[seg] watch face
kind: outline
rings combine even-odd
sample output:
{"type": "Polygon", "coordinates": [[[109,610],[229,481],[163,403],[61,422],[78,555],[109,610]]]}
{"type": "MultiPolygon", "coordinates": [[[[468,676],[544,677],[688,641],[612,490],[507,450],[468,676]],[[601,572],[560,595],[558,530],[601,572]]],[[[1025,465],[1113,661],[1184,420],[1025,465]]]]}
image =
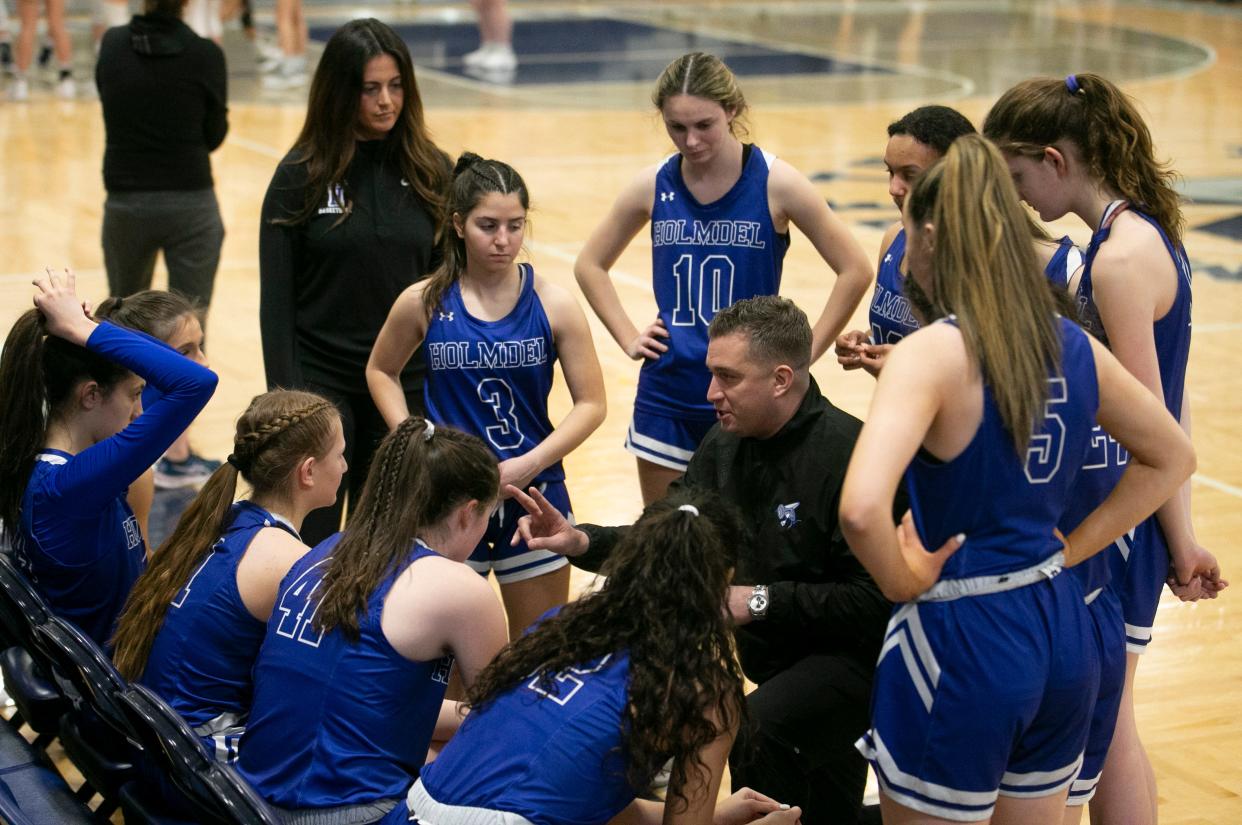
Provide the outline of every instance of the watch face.
{"type": "Polygon", "coordinates": [[[766,609],[768,605],[768,599],[766,595],[760,593],[756,593],[751,596],[748,602],[748,608],[753,613],[763,613],[766,609]]]}

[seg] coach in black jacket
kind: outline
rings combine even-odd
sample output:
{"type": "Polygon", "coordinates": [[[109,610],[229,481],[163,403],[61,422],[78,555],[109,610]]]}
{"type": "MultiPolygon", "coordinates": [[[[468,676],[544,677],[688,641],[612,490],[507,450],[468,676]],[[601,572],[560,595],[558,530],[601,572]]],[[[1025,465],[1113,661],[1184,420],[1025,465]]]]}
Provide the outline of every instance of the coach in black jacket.
{"type": "MultiPolygon", "coordinates": [[[[751,533],[744,538],[728,606],[736,622],[740,659],[747,677],[759,685],[747,698],[755,730],[739,738],[730,760],[734,789],[748,786],[783,802],[802,806],[804,824],[855,822],[861,802],[867,766],[852,745],[867,727],[871,681],[891,607],[848,548],[838,525],[839,492],[861,422],[830,404],[809,374],[811,331],[805,315],[791,302],[772,295],[742,301],[717,314],[710,325],[707,364],[714,376],[708,394],[720,419],[694,453],[684,477],[674,484],[714,490],[741,510],[751,533]]],[[[520,527],[532,548],[543,547],[571,556],[574,565],[596,572],[626,528],[582,525],[578,529],[527,516],[520,527]]]]}

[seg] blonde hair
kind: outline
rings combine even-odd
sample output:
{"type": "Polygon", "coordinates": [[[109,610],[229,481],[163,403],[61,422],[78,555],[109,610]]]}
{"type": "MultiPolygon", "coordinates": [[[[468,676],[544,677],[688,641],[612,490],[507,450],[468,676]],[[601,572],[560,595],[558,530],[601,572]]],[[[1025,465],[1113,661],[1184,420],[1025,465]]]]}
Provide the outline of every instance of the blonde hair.
{"type": "Polygon", "coordinates": [[[664,69],[656,83],[651,99],[656,109],[661,110],[668,99],[678,95],[689,95],[718,103],[731,116],[730,131],[735,137],[747,134],[745,114],[748,107],[735,75],[719,57],[704,52],[692,52],[675,59],[664,69]]]}
{"type": "Polygon", "coordinates": [[[1027,216],[1021,206],[1005,160],[994,145],[978,135],[959,136],[943,159],[918,178],[905,203],[910,218],[917,226],[928,221],[935,227],[931,303],[939,315],[955,314],[969,354],[978,363],[1019,456],[1024,454],[1048,395],[1049,371],[1059,368],[1061,345],[1054,300],[1033,249],[1027,216]]]}

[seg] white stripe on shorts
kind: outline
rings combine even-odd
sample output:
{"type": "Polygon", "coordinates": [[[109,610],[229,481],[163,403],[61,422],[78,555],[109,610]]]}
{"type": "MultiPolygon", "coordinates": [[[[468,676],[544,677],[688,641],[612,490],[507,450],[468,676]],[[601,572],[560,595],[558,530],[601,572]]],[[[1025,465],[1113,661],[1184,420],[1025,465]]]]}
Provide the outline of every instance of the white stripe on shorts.
{"type": "MultiPolygon", "coordinates": [[[[887,749],[878,732],[874,728],[868,733],[875,747],[866,747],[865,738],[860,741],[864,757],[876,762],[880,769],[877,773],[887,778],[886,787],[898,791],[903,789],[943,803],[978,808],[989,806],[987,811],[962,811],[947,807],[933,814],[961,821],[972,821],[990,816],[990,806],[994,804],[998,795],[998,791],[964,791],[923,780],[900,769],[887,749]]],[[[936,806],[920,800],[913,800],[916,804],[906,805],[932,814],[927,808],[936,806]]]]}
{"type": "Polygon", "coordinates": [[[1000,794],[1010,797],[1027,798],[1034,798],[1052,795],[1060,792],[1073,783],[1082,766],[1083,755],[1081,752],[1075,761],[1066,766],[1049,771],[1042,771],[1023,773],[1006,772],[1002,775],[1000,794]],[[1031,791],[1023,789],[1035,786],[1031,791]]]}

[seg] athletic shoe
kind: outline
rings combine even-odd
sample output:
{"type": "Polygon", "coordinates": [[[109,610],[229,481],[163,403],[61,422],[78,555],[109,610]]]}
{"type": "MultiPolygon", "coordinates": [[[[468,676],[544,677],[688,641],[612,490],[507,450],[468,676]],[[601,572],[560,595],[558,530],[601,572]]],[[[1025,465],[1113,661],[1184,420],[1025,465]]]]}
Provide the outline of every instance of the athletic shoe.
{"type": "Polygon", "coordinates": [[[9,75],[13,69],[13,54],[11,42],[7,41],[0,41],[0,70],[9,75]]]}
{"type": "Polygon", "coordinates": [[[304,57],[298,58],[286,58],[282,60],[277,68],[273,73],[264,75],[261,82],[264,89],[271,90],[283,90],[300,88],[306,85],[309,81],[307,70],[307,63],[304,57]]]}
{"type": "Polygon", "coordinates": [[[15,78],[10,85],[8,91],[8,96],[11,101],[16,102],[23,102],[29,100],[29,83],[27,79],[23,77],[21,78],[15,78]]]}
{"type": "Polygon", "coordinates": [[[68,100],[73,100],[76,96],[76,84],[71,76],[64,76],[57,82],[56,89],[56,95],[60,98],[68,100]]]}
{"type": "Polygon", "coordinates": [[[49,68],[53,54],[53,47],[51,43],[46,42],[41,45],[37,58],[37,63],[40,68],[49,68]]]}
{"type": "Polygon", "coordinates": [[[191,453],[184,461],[173,461],[165,457],[157,462],[154,469],[154,478],[155,486],[160,489],[175,489],[203,485],[221,465],[220,461],[212,460],[191,453]]]}
{"type": "Polygon", "coordinates": [[[465,54],[462,58],[463,65],[468,69],[474,69],[486,73],[499,73],[513,71],[517,66],[517,58],[510,44],[485,43],[478,50],[465,54]]]}

